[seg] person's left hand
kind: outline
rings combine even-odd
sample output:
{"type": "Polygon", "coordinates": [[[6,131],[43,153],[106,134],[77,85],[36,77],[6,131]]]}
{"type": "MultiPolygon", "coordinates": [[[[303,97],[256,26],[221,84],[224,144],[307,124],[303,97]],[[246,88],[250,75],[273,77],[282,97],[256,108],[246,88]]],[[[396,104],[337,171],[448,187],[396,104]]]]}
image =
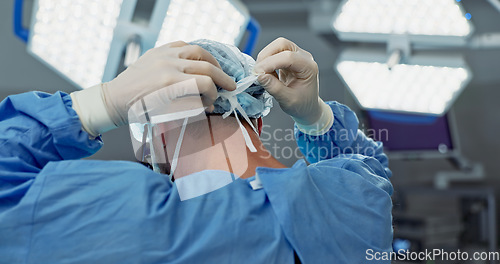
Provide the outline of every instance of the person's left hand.
{"type": "Polygon", "coordinates": [[[296,44],[284,38],[278,38],[263,49],[258,55],[254,69],[255,73],[260,74],[258,79],[261,84],[279,103],[283,111],[288,114],[299,124],[308,126],[314,124],[320,119],[323,109],[321,105],[323,103],[319,96],[318,67],[311,54],[297,46],[296,44]],[[278,70],[279,75],[274,71],[278,70]]]}
{"type": "MultiPolygon", "coordinates": [[[[147,95],[154,93],[160,98],[171,99],[177,96],[183,96],[187,92],[192,92],[190,88],[185,90],[183,86],[174,86],[185,81],[193,80],[196,92],[200,95],[203,106],[208,107],[208,112],[214,109],[213,103],[217,98],[217,89],[216,85],[230,91],[236,89],[236,84],[231,77],[224,72],[215,58],[207,51],[196,45],[190,45],[181,41],[177,41],[149,50],[123,72],[110,82],[97,85],[81,91],[73,92],[71,96],[73,103],[73,108],[77,113],[81,121],[83,129],[94,137],[105,132],[128,123],[128,111],[133,103],[147,95]]],[[[168,99],[163,101],[170,102],[168,99]]]]}

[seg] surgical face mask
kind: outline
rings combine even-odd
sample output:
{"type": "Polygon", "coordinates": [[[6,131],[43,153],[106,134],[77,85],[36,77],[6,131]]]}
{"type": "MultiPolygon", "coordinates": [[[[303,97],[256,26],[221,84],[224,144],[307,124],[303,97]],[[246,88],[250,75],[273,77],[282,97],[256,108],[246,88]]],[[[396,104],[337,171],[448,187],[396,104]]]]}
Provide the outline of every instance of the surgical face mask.
{"type": "MultiPolygon", "coordinates": [[[[173,181],[173,176],[178,166],[179,158],[187,126],[196,122],[201,122],[206,121],[205,107],[203,107],[196,82],[193,78],[162,89],[170,89],[167,93],[160,91],[150,94],[139,100],[130,107],[129,114],[129,119],[131,136],[136,157],[140,160],[151,164],[155,172],[161,173],[170,164],[169,180],[173,181]],[[165,140],[165,134],[173,129],[179,130],[178,137],[170,162],[165,140]],[[167,98],[159,94],[168,94],[167,98]]],[[[222,115],[225,120],[229,115],[234,114],[240,130],[241,130],[246,147],[252,152],[257,151],[251,140],[250,136],[241,122],[238,114],[242,116],[252,128],[255,133],[258,133],[245,111],[238,102],[237,95],[244,92],[245,90],[257,81],[257,76],[252,75],[240,80],[237,84],[237,88],[233,91],[219,91],[218,95],[228,100],[230,104],[230,110],[222,115]]]]}

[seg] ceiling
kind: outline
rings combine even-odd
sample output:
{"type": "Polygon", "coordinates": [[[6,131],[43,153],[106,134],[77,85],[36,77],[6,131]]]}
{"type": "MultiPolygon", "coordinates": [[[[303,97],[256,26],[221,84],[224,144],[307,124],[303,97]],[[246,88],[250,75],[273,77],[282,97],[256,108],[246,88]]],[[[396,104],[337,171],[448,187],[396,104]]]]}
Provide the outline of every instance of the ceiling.
{"type": "MultiPolygon", "coordinates": [[[[328,42],[332,50],[336,50],[348,46],[379,46],[381,45],[362,43],[346,43],[339,41],[327,25],[319,31],[317,21],[313,28],[311,21],[315,21],[315,16],[325,16],[329,18],[333,16],[333,12],[340,2],[339,0],[297,0],[293,1],[281,0],[243,0],[250,12],[261,24],[265,28],[269,30],[287,28],[300,28],[307,27],[311,30],[316,31],[324,39],[328,42]]],[[[495,47],[484,48],[480,49],[476,48],[449,48],[443,47],[438,51],[444,53],[451,52],[463,54],[472,69],[474,76],[472,83],[483,84],[500,83],[500,74],[496,73],[500,66],[500,38],[495,47]]],[[[500,33],[500,11],[495,9],[487,0],[461,0],[466,11],[472,15],[471,21],[475,27],[475,31],[472,37],[483,36],[490,33],[500,33]]]]}

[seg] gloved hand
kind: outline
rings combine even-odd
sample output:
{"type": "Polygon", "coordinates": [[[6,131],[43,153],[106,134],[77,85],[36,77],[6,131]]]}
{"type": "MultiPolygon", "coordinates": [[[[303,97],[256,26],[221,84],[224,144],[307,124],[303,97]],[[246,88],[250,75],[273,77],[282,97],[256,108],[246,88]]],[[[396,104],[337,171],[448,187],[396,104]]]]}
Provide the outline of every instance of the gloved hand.
{"type": "MultiPolygon", "coordinates": [[[[210,112],[213,108],[213,103],[217,97],[216,85],[230,91],[236,89],[236,83],[228,75],[224,73],[216,60],[209,52],[198,46],[179,41],[168,44],[148,51],[133,64],[112,81],[83,90],[72,93],[73,107],[79,116],[83,127],[91,136],[96,136],[116,127],[128,124],[128,110],[132,103],[146,95],[176,83],[194,78],[196,82],[204,106],[208,107],[210,112]]],[[[165,94],[166,99],[173,95],[165,94]]],[[[166,89],[165,93],[170,92],[166,89]]]]}
{"type": "Polygon", "coordinates": [[[291,116],[295,121],[299,129],[308,134],[313,135],[320,135],[326,133],[333,123],[333,114],[331,108],[323,102],[319,96],[318,67],[311,54],[297,46],[296,44],[284,38],[279,38],[266,46],[259,54],[253,71],[259,75],[258,81],[269,93],[275,97],[283,111],[291,116]],[[275,73],[279,69],[279,75],[275,73]]]}

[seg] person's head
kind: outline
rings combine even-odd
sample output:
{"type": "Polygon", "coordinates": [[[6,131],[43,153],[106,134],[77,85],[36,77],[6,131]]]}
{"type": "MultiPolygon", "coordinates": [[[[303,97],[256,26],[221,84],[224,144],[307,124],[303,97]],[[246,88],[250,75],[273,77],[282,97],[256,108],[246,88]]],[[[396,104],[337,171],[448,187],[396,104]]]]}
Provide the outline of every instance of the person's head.
{"type": "MultiPolygon", "coordinates": [[[[163,153],[155,155],[162,167],[162,172],[169,174],[172,161],[179,139],[182,133],[182,149],[178,152],[179,157],[188,156],[198,156],[206,150],[211,149],[210,155],[227,155],[227,145],[231,145],[234,151],[246,152],[246,139],[241,131],[243,126],[249,135],[253,135],[255,130],[261,131],[262,123],[262,117],[266,115],[272,106],[272,97],[255,80],[247,83],[247,87],[240,87],[241,93],[235,94],[235,99],[232,104],[228,95],[224,96],[222,89],[218,87],[219,96],[214,103],[214,110],[204,118],[191,119],[185,124],[183,119],[159,125],[162,136],[156,136],[155,148],[157,152],[163,152],[164,159],[158,157],[163,153]],[[218,145],[225,146],[225,153],[219,153],[212,147],[218,145]],[[231,114],[226,118],[222,118],[225,113],[231,114]],[[244,120],[247,115],[250,124],[244,120]],[[239,107],[235,110],[235,101],[239,107]],[[235,111],[239,115],[236,121],[235,111]],[[184,133],[180,132],[184,129],[184,133]]],[[[255,61],[249,56],[240,52],[236,47],[208,40],[198,40],[189,44],[200,46],[209,52],[218,62],[224,72],[238,82],[253,75],[252,71],[255,61]]]]}
{"type": "MultiPolygon", "coordinates": [[[[238,83],[246,78],[254,75],[253,70],[255,64],[255,60],[247,54],[241,52],[238,48],[233,45],[225,44],[210,40],[201,39],[188,43],[199,46],[206,50],[217,60],[223,71],[238,83]]],[[[253,81],[242,93],[237,94],[237,100],[239,104],[245,112],[248,117],[256,119],[267,115],[272,107],[272,97],[257,81],[253,81]]],[[[227,97],[219,96],[214,103],[215,108],[212,114],[224,114],[232,110],[230,102],[227,97]]],[[[217,87],[219,92],[226,92],[222,88],[217,87]]]]}

